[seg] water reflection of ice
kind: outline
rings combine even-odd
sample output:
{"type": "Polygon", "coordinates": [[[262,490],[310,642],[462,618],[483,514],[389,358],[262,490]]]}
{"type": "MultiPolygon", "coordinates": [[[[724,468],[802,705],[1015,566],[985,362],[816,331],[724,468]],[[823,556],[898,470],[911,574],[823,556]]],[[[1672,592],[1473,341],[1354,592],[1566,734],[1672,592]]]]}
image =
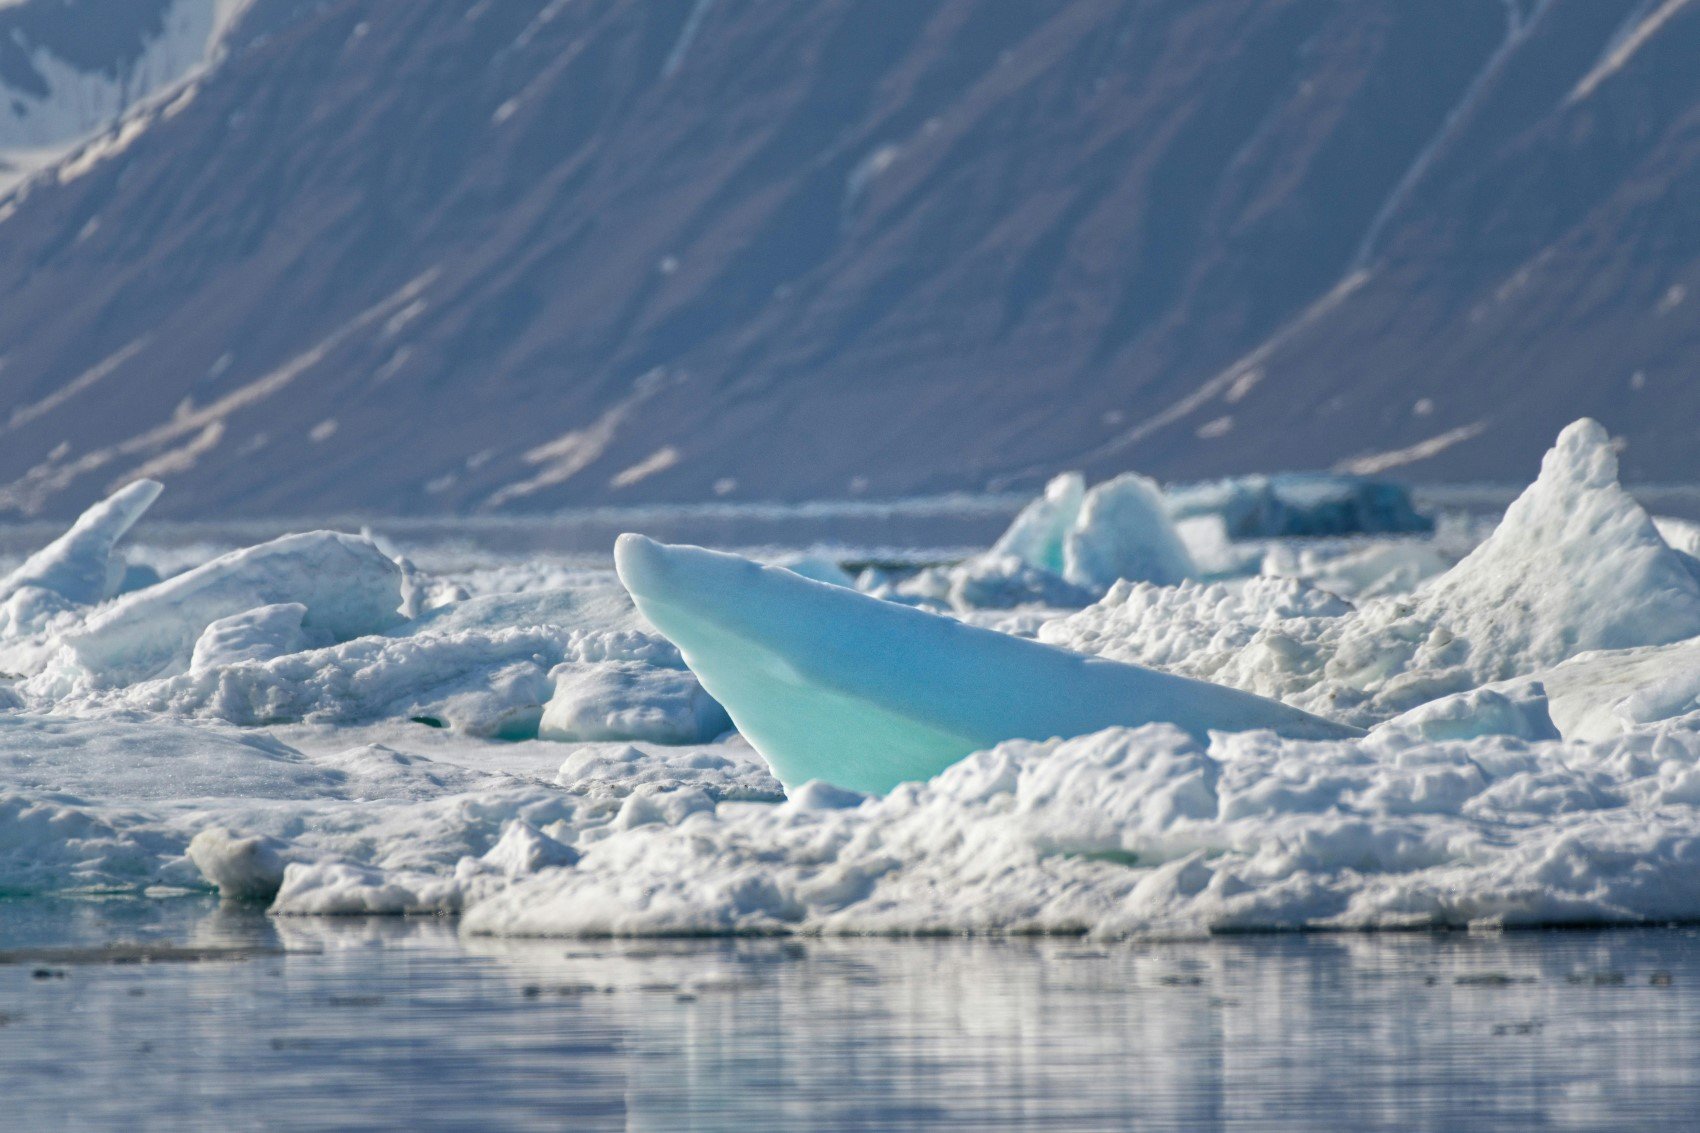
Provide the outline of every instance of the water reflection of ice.
{"type": "Polygon", "coordinates": [[[892,1129],[1204,1129],[1685,1128],[1700,1088],[1700,933],[1684,930],[1478,935],[1294,936],[1100,944],[1070,940],[461,941],[452,919],[271,919],[198,901],[7,903],[0,920],[0,1056],[8,1121],[20,1128],[253,1128],[892,1129]],[[113,939],[236,949],[233,959],[113,963],[103,950],[113,939]]]}

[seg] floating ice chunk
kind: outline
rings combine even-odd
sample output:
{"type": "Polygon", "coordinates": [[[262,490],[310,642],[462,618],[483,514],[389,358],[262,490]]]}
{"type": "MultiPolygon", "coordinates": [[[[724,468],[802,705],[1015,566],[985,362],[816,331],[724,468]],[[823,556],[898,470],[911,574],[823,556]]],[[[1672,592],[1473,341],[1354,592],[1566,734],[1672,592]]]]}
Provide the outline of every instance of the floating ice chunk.
{"type": "Polygon", "coordinates": [[[368,539],[328,531],[287,536],[220,557],[150,588],[120,598],[63,639],[72,657],[97,684],[112,686],[188,670],[196,640],[213,621],[268,605],[298,602],[307,608],[301,624],[306,632],[337,642],[381,631],[400,622],[401,569],[368,539]]]}
{"type": "Polygon", "coordinates": [[[1167,495],[1168,510],[1177,521],[1204,515],[1220,515],[1230,536],[1234,539],[1360,534],[1426,533],[1433,530],[1433,521],[1415,511],[1407,489],[1393,482],[1341,474],[1317,473],[1255,475],[1172,488],[1167,495]]]}
{"type": "Polygon", "coordinates": [[[1161,491],[1153,480],[1127,472],[1087,491],[1073,525],[1064,540],[1062,576],[1072,584],[1101,594],[1118,580],[1148,581],[1158,585],[1174,585],[1198,574],[1189,553],[1171,521],[1161,491]]]}
{"type": "Polygon", "coordinates": [[[327,643],[312,641],[302,625],[308,608],[300,603],[278,603],[218,619],[209,624],[196,641],[188,670],[195,673],[244,661],[265,661],[327,643]]]}
{"type": "Polygon", "coordinates": [[[1170,586],[1198,573],[1186,546],[1170,520],[1160,489],[1151,480],[1129,472],[1086,490],[1080,473],[1066,473],[1051,480],[1042,496],[1026,507],[988,553],[991,560],[1012,558],[1065,580],[1070,585],[1098,594],[1120,579],[1142,580],[1170,586]]]}
{"type": "Polygon", "coordinates": [[[1068,472],[1057,476],[1048,483],[1043,494],[1023,509],[991,549],[993,554],[1011,556],[1060,577],[1064,572],[1064,543],[1080,512],[1086,491],[1084,478],[1079,472],[1068,472]]]}
{"type": "Polygon", "coordinates": [[[278,839],[262,835],[244,837],[222,827],[213,827],[200,832],[189,843],[185,854],[207,880],[218,888],[220,896],[227,900],[251,902],[270,902],[279,891],[287,863],[287,844],[278,839]]]}
{"type": "Polygon", "coordinates": [[[1597,422],[1584,418],[1567,427],[1544,458],[1539,478],[1510,506],[1496,531],[1452,570],[1432,582],[1418,597],[1417,612],[1469,642],[1471,670],[1487,681],[1531,673],[1585,651],[1663,644],[1700,635],[1700,587],[1680,555],[1670,550],[1645,512],[1617,483],[1617,463],[1608,434],[1597,422]]]}
{"type": "Polygon", "coordinates": [[[594,741],[645,741],[664,744],[688,744],[708,742],[731,729],[731,722],[723,708],[704,690],[693,673],[626,662],[587,664],[569,662],[554,669],[555,692],[544,708],[537,732],[539,739],[573,742],[594,741]]]}
{"type": "Polygon", "coordinates": [[[46,590],[75,605],[94,605],[116,594],[124,578],[126,565],[115,545],[155,501],[164,487],[157,481],[145,479],[135,481],[84,512],[64,535],[33,554],[0,583],[0,602],[27,586],[46,590]]]}
{"type": "Polygon", "coordinates": [[[1272,729],[1283,734],[1314,737],[1351,735],[1354,730],[1246,693],[1068,652],[807,580],[730,555],[662,544],[628,533],[616,542],[616,568],[644,615],[679,647],[687,663],[788,788],[816,778],[852,790],[882,792],[905,780],[926,779],[969,753],[1008,739],[1078,735],[1112,725],[1170,721],[1198,736],[1210,730],[1272,729]]]}

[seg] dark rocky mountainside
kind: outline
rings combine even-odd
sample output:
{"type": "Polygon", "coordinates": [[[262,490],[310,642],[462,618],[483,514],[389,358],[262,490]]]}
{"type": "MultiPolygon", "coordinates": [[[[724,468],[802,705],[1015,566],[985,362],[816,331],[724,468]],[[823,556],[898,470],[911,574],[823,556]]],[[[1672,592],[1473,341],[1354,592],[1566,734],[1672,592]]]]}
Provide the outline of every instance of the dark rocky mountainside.
{"type": "Polygon", "coordinates": [[[1592,413],[1622,438],[1629,477],[1700,479],[1700,383],[1690,380],[1700,309],[1700,10],[1684,0],[1057,0],[1047,3],[887,0],[574,0],[255,0],[227,34],[221,63],[171,97],[158,98],[0,204],[0,510],[65,515],[138,473],[166,479],[163,514],[538,510],[583,503],[835,497],[1025,487],[1066,466],[1184,478],[1260,469],[1347,467],[1421,477],[1524,479],[1563,422],[1592,413]]]}

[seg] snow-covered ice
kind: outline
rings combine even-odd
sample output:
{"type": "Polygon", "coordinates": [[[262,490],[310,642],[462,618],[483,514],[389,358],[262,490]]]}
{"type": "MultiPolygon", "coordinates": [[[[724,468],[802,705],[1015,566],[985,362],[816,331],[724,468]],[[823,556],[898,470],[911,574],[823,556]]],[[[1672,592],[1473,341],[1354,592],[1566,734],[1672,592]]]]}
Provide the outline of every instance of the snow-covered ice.
{"type": "Polygon", "coordinates": [[[323,643],[340,642],[388,629],[400,621],[402,569],[366,538],[329,532],[314,532],[284,537],[262,545],[229,554],[148,588],[126,595],[62,637],[70,662],[92,684],[111,686],[188,670],[201,634],[215,622],[267,606],[296,603],[304,607],[300,630],[323,643]]]}
{"type": "Polygon", "coordinates": [[[775,564],[627,538],[614,571],[538,556],[406,548],[376,538],[316,531],[242,549],[149,546],[140,518],[159,488],[143,481],[122,490],[8,575],[0,606],[0,893],[213,891],[285,914],[455,912],[468,934],[1051,931],[1107,934],[1700,919],[1700,542],[1691,523],[1649,516],[1619,485],[1610,437],[1591,421],[1565,430],[1532,484],[1491,532],[1449,520],[1425,535],[1403,495],[1351,479],[1256,478],[1166,494],[1134,474],[1093,485],[1062,475],[985,552],[906,565],[882,553],[857,576],[812,546],[762,555],[775,564]]]}
{"type": "Polygon", "coordinates": [[[8,600],[26,587],[44,590],[72,605],[93,605],[117,593],[123,578],[125,562],[116,545],[162,493],[163,485],[156,481],[144,479],[135,481],[85,511],[65,534],[29,557],[0,583],[0,601],[8,600]]]}

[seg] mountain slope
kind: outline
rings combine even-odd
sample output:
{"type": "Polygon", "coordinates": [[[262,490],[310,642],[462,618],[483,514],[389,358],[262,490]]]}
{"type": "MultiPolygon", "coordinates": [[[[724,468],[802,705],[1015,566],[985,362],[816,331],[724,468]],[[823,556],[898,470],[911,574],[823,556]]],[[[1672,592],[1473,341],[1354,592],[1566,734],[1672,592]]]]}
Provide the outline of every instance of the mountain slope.
{"type": "Polygon", "coordinates": [[[1591,411],[1627,438],[1626,472],[1669,479],[1700,474],[1678,424],[1700,397],[1674,378],[1696,321],[1683,290],[1693,259],[1683,190],[1693,173],[1700,5],[1563,0],[1113,2],[1068,0],[1046,5],[846,0],[794,4],[256,0],[225,37],[222,64],[0,206],[0,510],[61,515],[140,473],[167,480],[167,513],[538,509],[583,502],[878,495],[1030,484],[1060,466],[1181,476],[1346,462],[1426,473],[1429,449],[1469,476],[1522,478],[1560,421],[1591,411]]]}

